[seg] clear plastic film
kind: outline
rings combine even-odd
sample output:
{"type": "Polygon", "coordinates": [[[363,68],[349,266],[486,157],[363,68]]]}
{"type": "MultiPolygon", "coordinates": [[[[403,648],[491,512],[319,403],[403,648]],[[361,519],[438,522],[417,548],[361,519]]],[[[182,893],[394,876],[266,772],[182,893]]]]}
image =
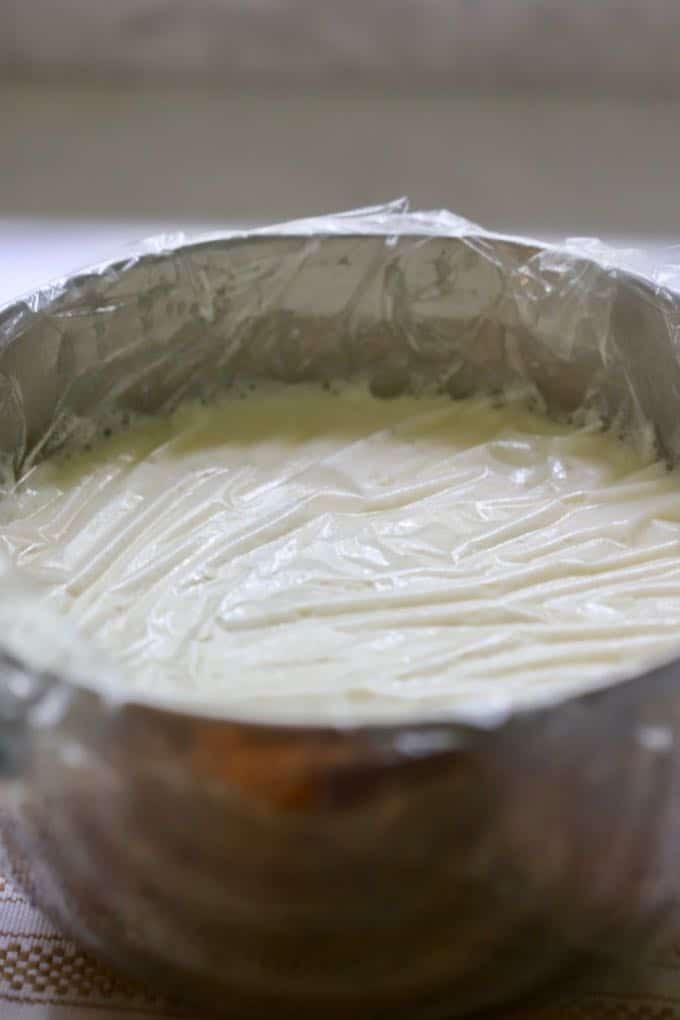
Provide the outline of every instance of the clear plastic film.
{"type": "Polygon", "coordinates": [[[211,396],[244,377],[267,377],[290,381],[364,375],[378,390],[437,389],[459,392],[524,383],[536,388],[554,412],[592,411],[625,427],[653,422],[663,453],[674,459],[680,447],[672,405],[680,383],[680,311],[668,286],[678,275],[673,264],[659,269],[655,280],[641,279],[618,265],[631,260],[589,240],[553,246],[491,234],[447,211],[409,212],[406,200],[385,206],[254,230],[189,239],[179,236],[153,238],[137,253],[43,288],[6,309],[0,316],[0,444],[10,480],[27,465],[66,442],[87,442],[107,419],[166,408],[191,395],[211,396]]]}
{"type": "MultiPolygon", "coordinates": [[[[7,614],[0,614],[0,767],[18,778],[16,812],[3,831],[18,860],[31,862],[36,897],[75,938],[138,976],[169,974],[185,994],[214,994],[257,1017],[276,1003],[295,1016],[362,1008],[373,1015],[469,1012],[517,995],[596,956],[636,953],[680,899],[677,866],[680,709],[677,660],[637,678],[530,712],[501,712],[471,725],[448,719],[359,727],[256,724],[137,700],[101,697],[93,674],[107,668],[98,657],[71,654],[69,635],[52,661],[36,648],[31,591],[21,589],[22,614],[10,643],[7,614]],[[371,953],[357,952],[371,931],[371,953]]],[[[234,234],[154,239],[137,252],[39,290],[0,312],[0,438],[6,488],[41,459],[67,445],[82,446],[119,422],[173,408],[186,398],[217,396],[254,381],[307,382],[358,379],[382,396],[413,392],[457,396],[517,387],[533,390],[555,418],[590,417],[652,440],[671,463],[680,457],[680,313],[673,260],[651,280],[631,271],[631,259],[582,240],[557,246],[490,233],[446,211],[410,212],[403,200],[382,207],[234,234]]],[[[3,592],[13,598],[18,589],[4,576],[3,592]]]]}
{"type": "MultiPolygon", "coordinates": [[[[181,236],[153,238],[127,257],[51,285],[8,308],[0,318],[0,446],[4,454],[6,488],[45,456],[69,445],[81,446],[136,416],[168,410],[189,397],[212,398],[258,381],[305,382],[360,379],[379,397],[411,392],[454,396],[518,389],[533,392],[554,416],[607,421],[674,461],[680,449],[675,403],[680,387],[680,310],[668,282],[675,278],[672,264],[659,268],[657,280],[646,280],[623,267],[639,263],[639,252],[615,251],[589,239],[571,240],[559,247],[492,234],[447,211],[410,212],[404,199],[384,206],[247,231],[188,239],[181,236]]],[[[15,654],[25,623],[12,627],[3,628],[15,654]]],[[[43,659],[50,640],[41,642],[43,659]]],[[[7,573],[5,590],[14,588],[7,573]]]]}

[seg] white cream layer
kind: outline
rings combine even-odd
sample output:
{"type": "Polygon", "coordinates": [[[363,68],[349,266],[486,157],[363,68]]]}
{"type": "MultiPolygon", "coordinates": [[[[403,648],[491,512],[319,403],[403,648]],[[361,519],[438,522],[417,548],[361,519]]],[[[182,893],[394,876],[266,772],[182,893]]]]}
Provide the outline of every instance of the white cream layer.
{"type": "Polygon", "coordinates": [[[125,667],[126,685],[145,694],[260,718],[320,719],[340,722],[504,712],[511,706],[590,687],[669,655],[680,643],[680,477],[606,432],[557,424],[514,401],[497,407],[489,399],[403,398],[379,402],[357,388],[334,395],[305,385],[205,407],[188,406],[166,419],[139,425],[68,461],[41,464],[5,503],[0,540],[13,561],[42,588],[48,601],[125,667]]]}

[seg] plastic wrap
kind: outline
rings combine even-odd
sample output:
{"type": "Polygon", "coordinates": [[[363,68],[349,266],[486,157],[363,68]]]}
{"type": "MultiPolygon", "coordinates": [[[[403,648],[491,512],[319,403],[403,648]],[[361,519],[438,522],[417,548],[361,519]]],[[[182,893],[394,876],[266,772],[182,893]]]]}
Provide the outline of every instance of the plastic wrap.
{"type": "MultiPolygon", "coordinates": [[[[494,235],[447,211],[409,212],[406,199],[383,206],[259,229],[188,239],[182,235],[149,239],[126,257],[50,285],[0,314],[0,444],[4,457],[6,490],[36,461],[66,444],[87,445],[99,432],[150,411],[167,410],[186,397],[226,394],[261,378],[289,382],[361,377],[380,396],[411,390],[465,395],[474,391],[518,387],[534,390],[552,413],[580,418],[591,416],[633,433],[641,443],[657,442],[663,454],[674,460],[679,440],[672,403],[680,385],[678,304],[665,284],[675,279],[676,267],[669,263],[648,283],[630,273],[641,253],[609,249],[593,239],[569,240],[561,247],[494,235]]],[[[5,640],[16,654],[24,621],[11,628],[6,617],[5,640]]],[[[35,645],[43,658],[59,645],[48,637],[35,645]]],[[[11,574],[5,574],[5,591],[13,590],[11,574]]],[[[46,635],[59,631],[45,618],[46,635]]],[[[9,600],[27,606],[25,597],[9,600]]]]}
{"type": "Polygon", "coordinates": [[[666,284],[675,276],[672,265],[658,271],[659,282],[646,282],[618,268],[616,254],[591,242],[555,247],[493,235],[446,211],[410,213],[403,199],[386,206],[252,231],[187,239],[181,236],[154,238],[139,252],[42,289],[0,313],[0,444],[11,478],[37,458],[69,441],[88,442],[106,419],[168,407],[191,394],[213,395],[242,378],[268,376],[288,381],[366,374],[377,388],[439,388],[461,393],[477,388],[524,382],[536,387],[552,409],[559,412],[590,411],[628,426],[653,420],[664,453],[675,459],[680,439],[661,407],[677,393],[680,312],[666,284]],[[642,358],[648,363],[644,376],[633,367],[642,358]]]}
{"type": "MultiPolygon", "coordinates": [[[[37,900],[79,941],[123,968],[256,1017],[275,1007],[283,1015],[451,1016],[503,1000],[599,957],[637,952],[680,904],[677,861],[680,783],[680,668],[677,662],[600,691],[495,719],[486,728],[446,722],[341,729],[253,724],[108,698],[70,681],[65,657],[51,664],[28,646],[26,618],[16,644],[0,654],[0,765],[14,775],[12,821],[3,820],[5,838],[22,858],[31,860],[37,900]]],[[[185,397],[229,392],[252,380],[365,379],[377,394],[441,391],[456,397],[481,389],[530,386],[556,416],[594,415],[611,425],[652,439],[671,463],[680,456],[680,313],[672,264],[651,281],[620,267],[631,260],[584,241],[559,247],[491,234],[447,212],[410,213],[404,201],[378,208],[235,234],[153,240],[142,251],[44,288],[0,312],[0,440],[7,488],[38,459],[68,444],[83,445],[113,423],[174,406],[185,397]]]]}
{"type": "MultiPolygon", "coordinates": [[[[675,459],[680,441],[673,404],[680,385],[680,310],[667,284],[677,267],[663,266],[648,284],[624,267],[639,264],[639,252],[611,250],[591,239],[570,240],[561,247],[494,235],[447,211],[409,212],[405,199],[384,206],[243,232],[209,235],[189,240],[182,235],[152,238],[128,256],[44,288],[0,314],[0,437],[6,490],[36,461],[66,444],[87,445],[103,429],[114,428],[136,415],[168,409],[189,396],[215,397],[264,378],[285,381],[363,378],[377,395],[391,395],[409,390],[465,395],[477,390],[525,388],[535,391],[553,414],[602,419],[675,459]]],[[[15,648],[13,627],[5,626],[6,639],[15,648]]]]}

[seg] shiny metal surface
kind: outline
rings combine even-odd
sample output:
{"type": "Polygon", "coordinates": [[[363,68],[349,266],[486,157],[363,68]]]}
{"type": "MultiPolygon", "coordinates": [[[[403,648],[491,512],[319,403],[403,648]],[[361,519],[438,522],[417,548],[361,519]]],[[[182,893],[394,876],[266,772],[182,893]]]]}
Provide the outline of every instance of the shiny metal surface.
{"type": "MultiPolygon", "coordinates": [[[[505,1001],[584,966],[638,952],[664,929],[680,898],[680,663],[558,705],[475,726],[435,722],[341,730],[274,726],[176,712],[161,705],[120,702],[31,666],[31,649],[0,659],[0,742],[7,794],[2,827],[11,852],[30,861],[33,896],[80,943],[125,971],[238,1015],[444,1017],[505,1001]]],[[[650,419],[662,450],[673,461],[680,451],[678,420],[680,311],[674,295],[581,257],[483,233],[447,214],[407,214],[398,208],[173,247],[77,276],[0,312],[0,440],[7,484],[31,462],[64,444],[90,442],[99,429],[132,413],[167,407],[188,394],[210,394],[259,376],[296,380],[363,374],[384,397],[405,387],[446,389],[455,398],[475,388],[531,381],[555,413],[595,410],[623,429],[650,419]]]]}

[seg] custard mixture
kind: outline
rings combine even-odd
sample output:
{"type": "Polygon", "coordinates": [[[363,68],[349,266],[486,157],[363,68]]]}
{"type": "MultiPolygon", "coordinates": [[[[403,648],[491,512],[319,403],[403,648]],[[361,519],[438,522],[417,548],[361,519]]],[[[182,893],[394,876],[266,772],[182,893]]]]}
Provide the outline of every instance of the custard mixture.
{"type": "Polygon", "coordinates": [[[119,666],[128,688],[151,697],[257,718],[350,722],[505,712],[509,707],[592,687],[672,654],[680,639],[680,484],[677,474],[608,431],[556,423],[518,399],[374,398],[358,386],[332,392],[301,385],[252,393],[211,406],[187,405],[168,417],[137,423],[86,452],[38,465],[3,504],[0,544],[56,610],[65,615],[119,666]]]}

